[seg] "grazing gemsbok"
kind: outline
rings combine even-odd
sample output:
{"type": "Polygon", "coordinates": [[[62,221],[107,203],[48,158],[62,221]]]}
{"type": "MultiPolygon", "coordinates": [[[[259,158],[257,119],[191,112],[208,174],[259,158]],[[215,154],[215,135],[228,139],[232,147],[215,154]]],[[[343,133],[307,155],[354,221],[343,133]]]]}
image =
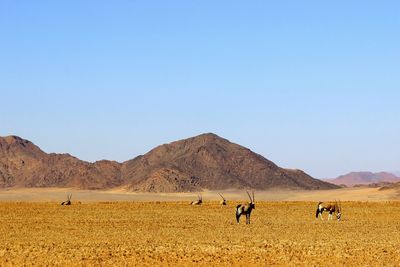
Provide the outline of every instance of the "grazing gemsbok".
{"type": "Polygon", "coordinates": [[[322,221],[323,220],[322,213],[325,211],[329,211],[328,220],[329,222],[329,219],[333,220],[333,215],[331,214],[335,213],[338,221],[342,220],[341,219],[342,211],[342,207],[341,202],[339,199],[339,204],[335,199],[335,203],[329,203],[319,202],[317,207],[316,214],[316,218],[317,220],[319,215],[322,221]]]}
{"type": "Polygon", "coordinates": [[[201,205],[202,203],[202,196],[200,195],[198,195],[198,200],[197,201],[193,201],[189,204],[194,205],[201,205]]]}
{"type": "Polygon", "coordinates": [[[68,200],[61,203],[61,205],[71,205],[71,202],[72,194],[68,194],[67,196],[68,200]]]}
{"type": "Polygon", "coordinates": [[[223,199],[220,201],[220,205],[227,205],[227,201],[226,200],[223,196],[222,194],[218,193],[221,197],[223,199]]]}
{"type": "Polygon", "coordinates": [[[250,201],[249,203],[243,204],[239,204],[236,208],[236,215],[237,223],[239,223],[239,220],[242,214],[246,216],[246,224],[250,224],[250,216],[253,209],[255,209],[255,203],[254,192],[252,192],[253,197],[251,197],[248,191],[246,191],[249,197],[250,201]]]}

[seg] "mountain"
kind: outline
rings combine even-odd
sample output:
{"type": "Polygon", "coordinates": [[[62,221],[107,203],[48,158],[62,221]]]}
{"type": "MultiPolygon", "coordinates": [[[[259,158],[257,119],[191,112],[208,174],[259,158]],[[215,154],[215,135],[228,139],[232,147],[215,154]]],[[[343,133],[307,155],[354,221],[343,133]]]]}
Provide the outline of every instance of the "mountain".
{"type": "Polygon", "coordinates": [[[199,191],[204,189],[215,190],[232,188],[265,189],[275,188],[298,189],[333,189],[337,186],[315,179],[300,170],[292,170],[280,168],[272,162],[246,148],[228,141],[214,134],[204,134],[195,137],[162,145],[155,148],[146,154],[122,163],[104,160],[93,163],[82,161],[68,154],[47,154],[31,142],[16,136],[0,137],[0,187],[72,187],[86,189],[103,189],[124,186],[134,191],[157,192],[172,192],[199,191]]]}
{"type": "Polygon", "coordinates": [[[391,171],[393,172],[389,172],[391,173],[398,177],[400,177],[400,171],[391,171]]]}
{"type": "Polygon", "coordinates": [[[352,172],[345,175],[343,175],[331,180],[324,180],[337,185],[355,186],[353,185],[365,185],[374,183],[389,182],[396,182],[400,181],[400,178],[393,174],[388,172],[381,172],[377,173],[367,172],[352,172]]]}
{"type": "Polygon", "coordinates": [[[246,148],[228,141],[214,134],[201,134],[195,137],[162,145],[139,157],[124,163],[123,168],[124,177],[130,181],[130,188],[139,191],[190,191],[204,189],[252,188],[257,189],[282,188],[293,189],[332,189],[337,187],[313,178],[302,171],[283,169],[279,167],[272,162],[246,148]]]}
{"type": "Polygon", "coordinates": [[[9,136],[7,137],[0,137],[0,187],[75,187],[85,189],[98,189],[115,187],[121,185],[123,181],[121,173],[121,164],[116,162],[108,161],[101,161],[94,163],[89,163],[78,159],[68,154],[47,154],[31,142],[16,136],[9,136]]]}

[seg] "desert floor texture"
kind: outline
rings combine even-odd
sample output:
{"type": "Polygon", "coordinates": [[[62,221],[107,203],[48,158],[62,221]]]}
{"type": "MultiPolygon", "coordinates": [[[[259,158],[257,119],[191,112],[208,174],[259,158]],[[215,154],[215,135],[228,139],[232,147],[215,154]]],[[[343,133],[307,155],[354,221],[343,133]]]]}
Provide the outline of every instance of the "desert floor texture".
{"type": "Polygon", "coordinates": [[[297,266],[400,266],[400,202],[394,201],[349,201],[343,202],[343,218],[342,222],[332,221],[317,221],[315,217],[316,203],[312,201],[256,201],[256,208],[252,214],[252,224],[245,225],[244,216],[238,226],[235,220],[235,207],[240,201],[230,201],[227,206],[220,206],[217,201],[207,201],[201,206],[190,206],[187,201],[170,202],[131,202],[133,201],[76,203],[70,206],[61,206],[56,202],[0,202],[0,266],[107,266],[158,265],[195,265],[214,266],[218,265],[297,266]]]}

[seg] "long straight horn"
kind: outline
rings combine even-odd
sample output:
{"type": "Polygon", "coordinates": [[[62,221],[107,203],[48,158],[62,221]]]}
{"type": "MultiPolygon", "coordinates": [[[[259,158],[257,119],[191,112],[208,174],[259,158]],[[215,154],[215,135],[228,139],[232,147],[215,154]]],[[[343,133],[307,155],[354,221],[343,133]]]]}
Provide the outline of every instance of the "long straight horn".
{"type": "Polygon", "coordinates": [[[69,196],[69,200],[71,201],[72,197],[72,192],[69,196]]]}
{"type": "Polygon", "coordinates": [[[254,202],[253,201],[248,191],[245,192],[247,193],[250,200],[250,202],[254,202]]]}
{"type": "Polygon", "coordinates": [[[254,203],[255,202],[254,191],[252,192],[253,200],[252,202],[254,203]]]}
{"type": "Polygon", "coordinates": [[[221,195],[223,194],[218,193],[221,197],[224,201],[226,199],[221,195]]]}

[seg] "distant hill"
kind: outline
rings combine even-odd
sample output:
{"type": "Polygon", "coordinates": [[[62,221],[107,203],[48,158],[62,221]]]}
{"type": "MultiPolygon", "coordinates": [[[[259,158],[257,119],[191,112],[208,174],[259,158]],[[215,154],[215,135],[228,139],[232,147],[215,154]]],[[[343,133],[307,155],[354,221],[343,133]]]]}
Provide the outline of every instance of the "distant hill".
{"type": "Polygon", "coordinates": [[[333,189],[337,186],[315,179],[300,170],[291,170],[280,168],[272,162],[242,146],[232,143],[214,134],[204,134],[195,137],[162,145],[143,155],[122,163],[105,160],[91,163],[80,160],[68,154],[47,154],[31,142],[16,136],[0,137],[0,187],[70,187],[86,189],[105,189],[123,186],[135,191],[154,192],[176,192],[225,189],[232,188],[266,189],[275,188],[300,189],[333,189]]]}
{"type": "Polygon", "coordinates": [[[400,181],[400,178],[393,174],[388,172],[381,172],[377,173],[367,172],[352,172],[345,175],[340,176],[334,179],[326,180],[324,180],[337,185],[345,185],[350,187],[351,186],[359,185],[378,184],[384,182],[396,182],[400,181]]]}
{"type": "Polygon", "coordinates": [[[379,190],[381,191],[393,189],[400,190],[400,182],[394,182],[396,183],[392,183],[381,186],[381,188],[379,190]]]}
{"type": "Polygon", "coordinates": [[[393,172],[389,172],[391,173],[398,177],[400,177],[400,171],[391,171],[393,172]]]}

